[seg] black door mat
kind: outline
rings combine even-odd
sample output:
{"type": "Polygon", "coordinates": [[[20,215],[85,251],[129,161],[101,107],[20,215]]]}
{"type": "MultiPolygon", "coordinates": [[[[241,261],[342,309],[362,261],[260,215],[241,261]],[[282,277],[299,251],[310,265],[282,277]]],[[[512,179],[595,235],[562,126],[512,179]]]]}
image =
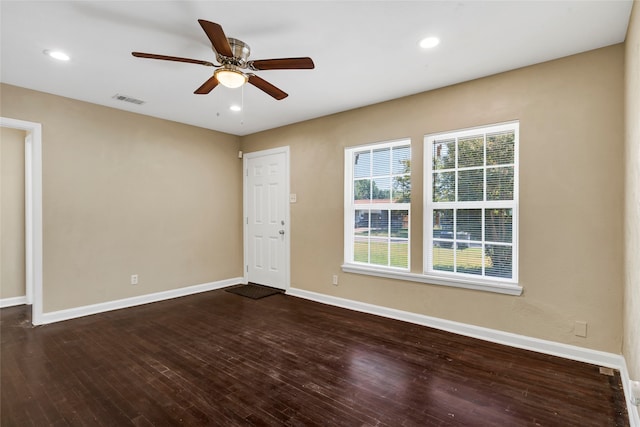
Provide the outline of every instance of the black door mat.
{"type": "Polygon", "coordinates": [[[276,294],[283,293],[283,290],[255,284],[250,283],[248,284],[239,286],[227,289],[225,290],[228,292],[247,297],[253,299],[259,299],[276,294]]]}

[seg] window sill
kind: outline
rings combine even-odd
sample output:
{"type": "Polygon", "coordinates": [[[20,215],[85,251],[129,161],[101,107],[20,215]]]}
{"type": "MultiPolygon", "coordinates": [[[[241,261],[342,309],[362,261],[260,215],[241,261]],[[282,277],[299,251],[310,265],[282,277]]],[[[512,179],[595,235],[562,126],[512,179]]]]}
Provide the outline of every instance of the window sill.
{"type": "Polygon", "coordinates": [[[522,294],[523,288],[517,284],[510,284],[499,282],[478,281],[462,279],[452,279],[444,277],[424,274],[420,274],[400,271],[396,271],[352,264],[343,264],[342,271],[349,273],[369,275],[379,277],[437,285],[484,291],[518,296],[522,294]]]}

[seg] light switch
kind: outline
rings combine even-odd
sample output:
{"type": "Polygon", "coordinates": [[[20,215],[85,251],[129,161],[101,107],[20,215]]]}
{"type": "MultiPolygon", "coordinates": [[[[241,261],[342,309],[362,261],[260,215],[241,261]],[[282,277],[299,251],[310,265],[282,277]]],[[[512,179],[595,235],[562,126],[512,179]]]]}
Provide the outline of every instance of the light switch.
{"type": "Polygon", "coordinates": [[[296,203],[297,201],[297,195],[295,193],[291,193],[290,196],[290,203],[296,203]]]}

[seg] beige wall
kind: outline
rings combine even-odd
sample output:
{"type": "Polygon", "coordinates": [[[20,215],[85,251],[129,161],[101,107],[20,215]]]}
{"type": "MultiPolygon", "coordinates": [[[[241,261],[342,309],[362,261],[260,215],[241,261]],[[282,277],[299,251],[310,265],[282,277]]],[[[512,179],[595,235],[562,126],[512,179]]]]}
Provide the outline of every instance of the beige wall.
{"type": "Polygon", "coordinates": [[[25,296],[25,201],[24,179],[25,170],[24,165],[25,135],[24,131],[7,128],[0,128],[0,268],[0,299],[25,296]]]}
{"type": "Polygon", "coordinates": [[[291,147],[291,191],[297,194],[297,203],[291,205],[292,258],[291,283],[293,287],[520,334],[619,353],[622,345],[623,243],[623,121],[624,45],[618,45],[454,86],[248,136],[241,138],[5,85],[2,89],[2,116],[43,123],[44,239],[44,299],[46,312],[242,276],[241,202],[242,174],[236,150],[252,151],[286,145],[291,147]],[[525,292],[519,297],[341,273],[343,257],[343,147],[410,136],[413,144],[412,271],[422,271],[422,143],[424,134],[512,120],[520,119],[520,211],[520,280],[525,292]],[[575,337],[573,327],[575,319],[589,322],[588,338],[575,337]],[[129,285],[130,274],[140,274],[140,285],[129,285]],[[331,274],[339,274],[340,286],[331,286],[331,274]]]}
{"type": "Polygon", "coordinates": [[[625,292],[623,353],[629,369],[631,378],[635,380],[640,380],[640,203],[640,2],[635,0],[625,44],[625,110],[626,114],[625,127],[625,188],[625,221],[624,225],[625,245],[625,273],[624,280],[625,292]]]}
{"type": "Polygon", "coordinates": [[[385,103],[242,137],[242,149],[247,152],[287,145],[291,147],[291,192],[297,194],[297,203],[291,205],[291,283],[292,287],[559,342],[620,353],[622,338],[622,292],[623,122],[623,86],[624,46],[617,45],[385,103]],[[342,273],[340,267],[343,261],[343,165],[344,147],[405,137],[412,139],[412,271],[422,272],[422,192],[423,138],[425,134],[513,120],[520,119],[520,281],[525,291],[520,297],[342,273]],[[574,336],[574,320],[588,321],[588,338],[574,336]],[[339,274],[339,287],[331,285],[331,274],[339,274]]]}
{"type": "Polygon", "coordinates": [[[241,161],[237,159],[238,137],[2,84],[1,116],[43,123],[43,276],[44,312],[48,312],[242,276],[242,200],[241,161]],[[130,274],[139,274],[139,285],[130,285],[130,274]]]}

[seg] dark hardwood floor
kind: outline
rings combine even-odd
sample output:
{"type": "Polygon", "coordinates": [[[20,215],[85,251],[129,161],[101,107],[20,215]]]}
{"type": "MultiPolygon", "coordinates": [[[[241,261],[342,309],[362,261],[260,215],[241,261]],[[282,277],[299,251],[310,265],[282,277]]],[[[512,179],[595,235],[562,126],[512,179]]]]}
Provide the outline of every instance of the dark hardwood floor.
{"type": "Polygon", "coordinates": [[[255,301],[221,290],[34,328],[30,326],[26,306],[1,309],[1,426],[164,426],[168,425],[423,426],[622,426],[629,425],[619,373],[611,376],[601,374],[597,366],[520,350],[423,327],[328,306],[280,294],[255,301]]]}

